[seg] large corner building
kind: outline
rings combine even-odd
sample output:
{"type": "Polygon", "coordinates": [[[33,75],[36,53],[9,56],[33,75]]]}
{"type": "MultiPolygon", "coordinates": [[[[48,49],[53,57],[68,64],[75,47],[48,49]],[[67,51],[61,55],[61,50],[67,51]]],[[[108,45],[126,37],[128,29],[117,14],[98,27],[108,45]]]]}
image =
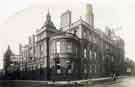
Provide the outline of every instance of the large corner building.
{"type": "MultiPolygon", "coordinates": [[[[4,56],[4,68],[6,72],[7,76],[12,77],[8,79],[13,79],[14,75],[17,75],[15,79],[22,79],[55,80],[65,80],[86,79],[96,77],[106,76],[116,72],[120,74],[124,74],[125,70],[123,66],[124,56],[124,40],[120,37],[115,35],[115,34],[111,29],[107,28],[105,32],[101,31],[100,29],[96,29],[94,26],[94,15],[92,6],[89,3],[86,7],[86,16],[85,14],[86,19],[84,20],[80,17],[76,22],[72,23],[72,15],[70,10],[68,10],[61,15],[61,25],[60,29],[57,29],[53,23],[51,17],[50,13],[48,12],[46,16],[46,20],[42,27],[40,29],[36,30],[36,34],[29,37],[29,42],[25,46],[19,45],[19,55],[17,56],[4,56]],[[8,63],[6,62],[8,59],[8,63]]],[[[7,53],[6,51],[5,55],[9,54],[9,50],[11,54],[11,50],[8,48],[7,53]]]]}

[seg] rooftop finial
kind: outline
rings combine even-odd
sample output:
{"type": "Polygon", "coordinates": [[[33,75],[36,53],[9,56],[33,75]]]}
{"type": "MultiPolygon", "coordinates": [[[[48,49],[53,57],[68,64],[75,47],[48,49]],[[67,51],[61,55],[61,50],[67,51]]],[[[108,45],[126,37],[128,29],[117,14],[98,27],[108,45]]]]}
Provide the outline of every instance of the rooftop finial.
{"type": "Polygon", "coordinates": [[[51,20],[50,11],[48,7],[48,11],[46,15],[46,20],[44,24],[41,28],[45,28],[44,27],[49,25],[50,26],[55,27],[52,21],[51,20]]]}
{"type": "Polygon", "coordinates": [[[51,18],[49,9],[48,7],[48,12],[46,16],[46,21],[51,21],[51,18]]]}
{"type": "Polygon", "coordinates": [[[80,16],[80,20],[82,20],[82,16],[80,16]]]}
{"type": "Polygon", "coordinates": [[[8,49],[10,49],[10,45],[8,45],[8,49]]]}
{"type": "Polygon", "coordinates": [[[48,15],[50,15],[50,11],[48,7],[48,15]]]}

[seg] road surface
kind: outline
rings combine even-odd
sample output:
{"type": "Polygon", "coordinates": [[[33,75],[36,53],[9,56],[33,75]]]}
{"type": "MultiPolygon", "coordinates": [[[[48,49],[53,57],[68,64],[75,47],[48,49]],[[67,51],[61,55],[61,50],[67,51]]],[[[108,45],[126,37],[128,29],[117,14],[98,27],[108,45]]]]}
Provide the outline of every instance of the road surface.
{"type": "Polygon", "coordinates": [[[93,85],[87,87],[135,87],[135,77],[125,77],[120,79],[119,79],[116,81],[106,82],[93,85]]]}
{"type": "Polygon", "coordinates": [[[27,85],[27,86],[26,85],[26,84],[22,84],[22,86],[19,82],[18,84],[20,85],[10,84],[12,83],[8,84],[9,83],[1,85],[0,86],[1,87],[130,87],[135,87],[135,77],[122,77],[122,78],[115,80],[117,81],[112,81],[102,82],[96,83],[92,85],[78,86],[79,85],[70,86],[72,85],[68,86],[69,85],[63,86],[59,86],[51,85],[53,86],[48,86],[42,85],[44,86],[39,85],[35,85],[31,83],[28,85],[28,82],[27,85]]]}

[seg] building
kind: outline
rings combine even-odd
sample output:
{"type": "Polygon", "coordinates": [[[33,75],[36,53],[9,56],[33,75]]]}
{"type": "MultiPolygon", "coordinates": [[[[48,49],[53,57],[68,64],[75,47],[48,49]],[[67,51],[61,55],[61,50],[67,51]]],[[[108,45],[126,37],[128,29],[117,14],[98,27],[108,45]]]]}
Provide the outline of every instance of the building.
{"type": "MultiPolygon", "coordinates": [[[[16,69],[20,71],[16,73],[20,76],[17,78],[21,79],[52,80],[67,80],[86,79],[96,77],[107,76],[113,73],[116,73],[123,74],[125,70],[121,67],[124,63],[123,64],[125,52],[124,51],[124,40],[120,37],[115,35],[115,34],[111,29],[107,28],[106,27],[106,32],[101,31],[101,30],[94,27],[94,15],[92,5],[88,4],[87,6],[86,15],[86,20],[83,20],[80,16],[80,19],[73,23],[72,23],[71,19],[72,15],[70,10],[68,10],[61,15],[61,28],[57,30],[51,19],[50,13],[48,12],[46,16],[46,20],[42,27],[36,31],[36,34],[31,36],[29,39],[29,43],[25,46],[19,45],[19,57],[17,61],[19,67],[16,69]]],[[[6,56],[5,59],[7,58],[6,56]]]]}

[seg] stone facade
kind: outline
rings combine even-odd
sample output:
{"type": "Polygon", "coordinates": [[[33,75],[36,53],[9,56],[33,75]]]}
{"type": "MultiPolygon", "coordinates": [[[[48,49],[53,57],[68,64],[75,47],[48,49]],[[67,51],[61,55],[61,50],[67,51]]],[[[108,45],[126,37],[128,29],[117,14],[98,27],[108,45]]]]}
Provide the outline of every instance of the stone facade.
{"type": "Polygon", "coordinates": [[[81,18],[77,21],[73,23],[71,23],[71,11],[68,10],[68,13],[66,13],[66,16],[61,16],[62,20],[64,20],[64,17],[67,17],[65,21],[63,22],[68,23],[68,27],[66,24],[62,24],[62,26],[59,30],[57,29],[56,28],[51,20],[51,17],[49,11],[46,16],[46,20],[42,27],[36,31],[36,35],[31,35],[33,36],[29,38],[29,42],[26,46],[19,45],[19,51],[20,49],[18,64],[18,70],[17,68],[19,74],[18,79],[29,79],[50,80],[66,80],[85,79],[94,77],[107,76],[113,73],[117,73],[121,74],[124,73],[124,68],[119,66],[122,66],[124,59],[124,40],[118,36],[117,36],[111,31],[112,30],[107,28],[105,33],[99,29],[94,28],[94,18],[91,6],[89,6],[87,6],[87,7],[88,12],[92,12],[88,14],[87,14],[86,18],[90,18],[85,21],[81,18]],[[90,7],[90,9],[88,9],[88,7],[90,7]]]}

